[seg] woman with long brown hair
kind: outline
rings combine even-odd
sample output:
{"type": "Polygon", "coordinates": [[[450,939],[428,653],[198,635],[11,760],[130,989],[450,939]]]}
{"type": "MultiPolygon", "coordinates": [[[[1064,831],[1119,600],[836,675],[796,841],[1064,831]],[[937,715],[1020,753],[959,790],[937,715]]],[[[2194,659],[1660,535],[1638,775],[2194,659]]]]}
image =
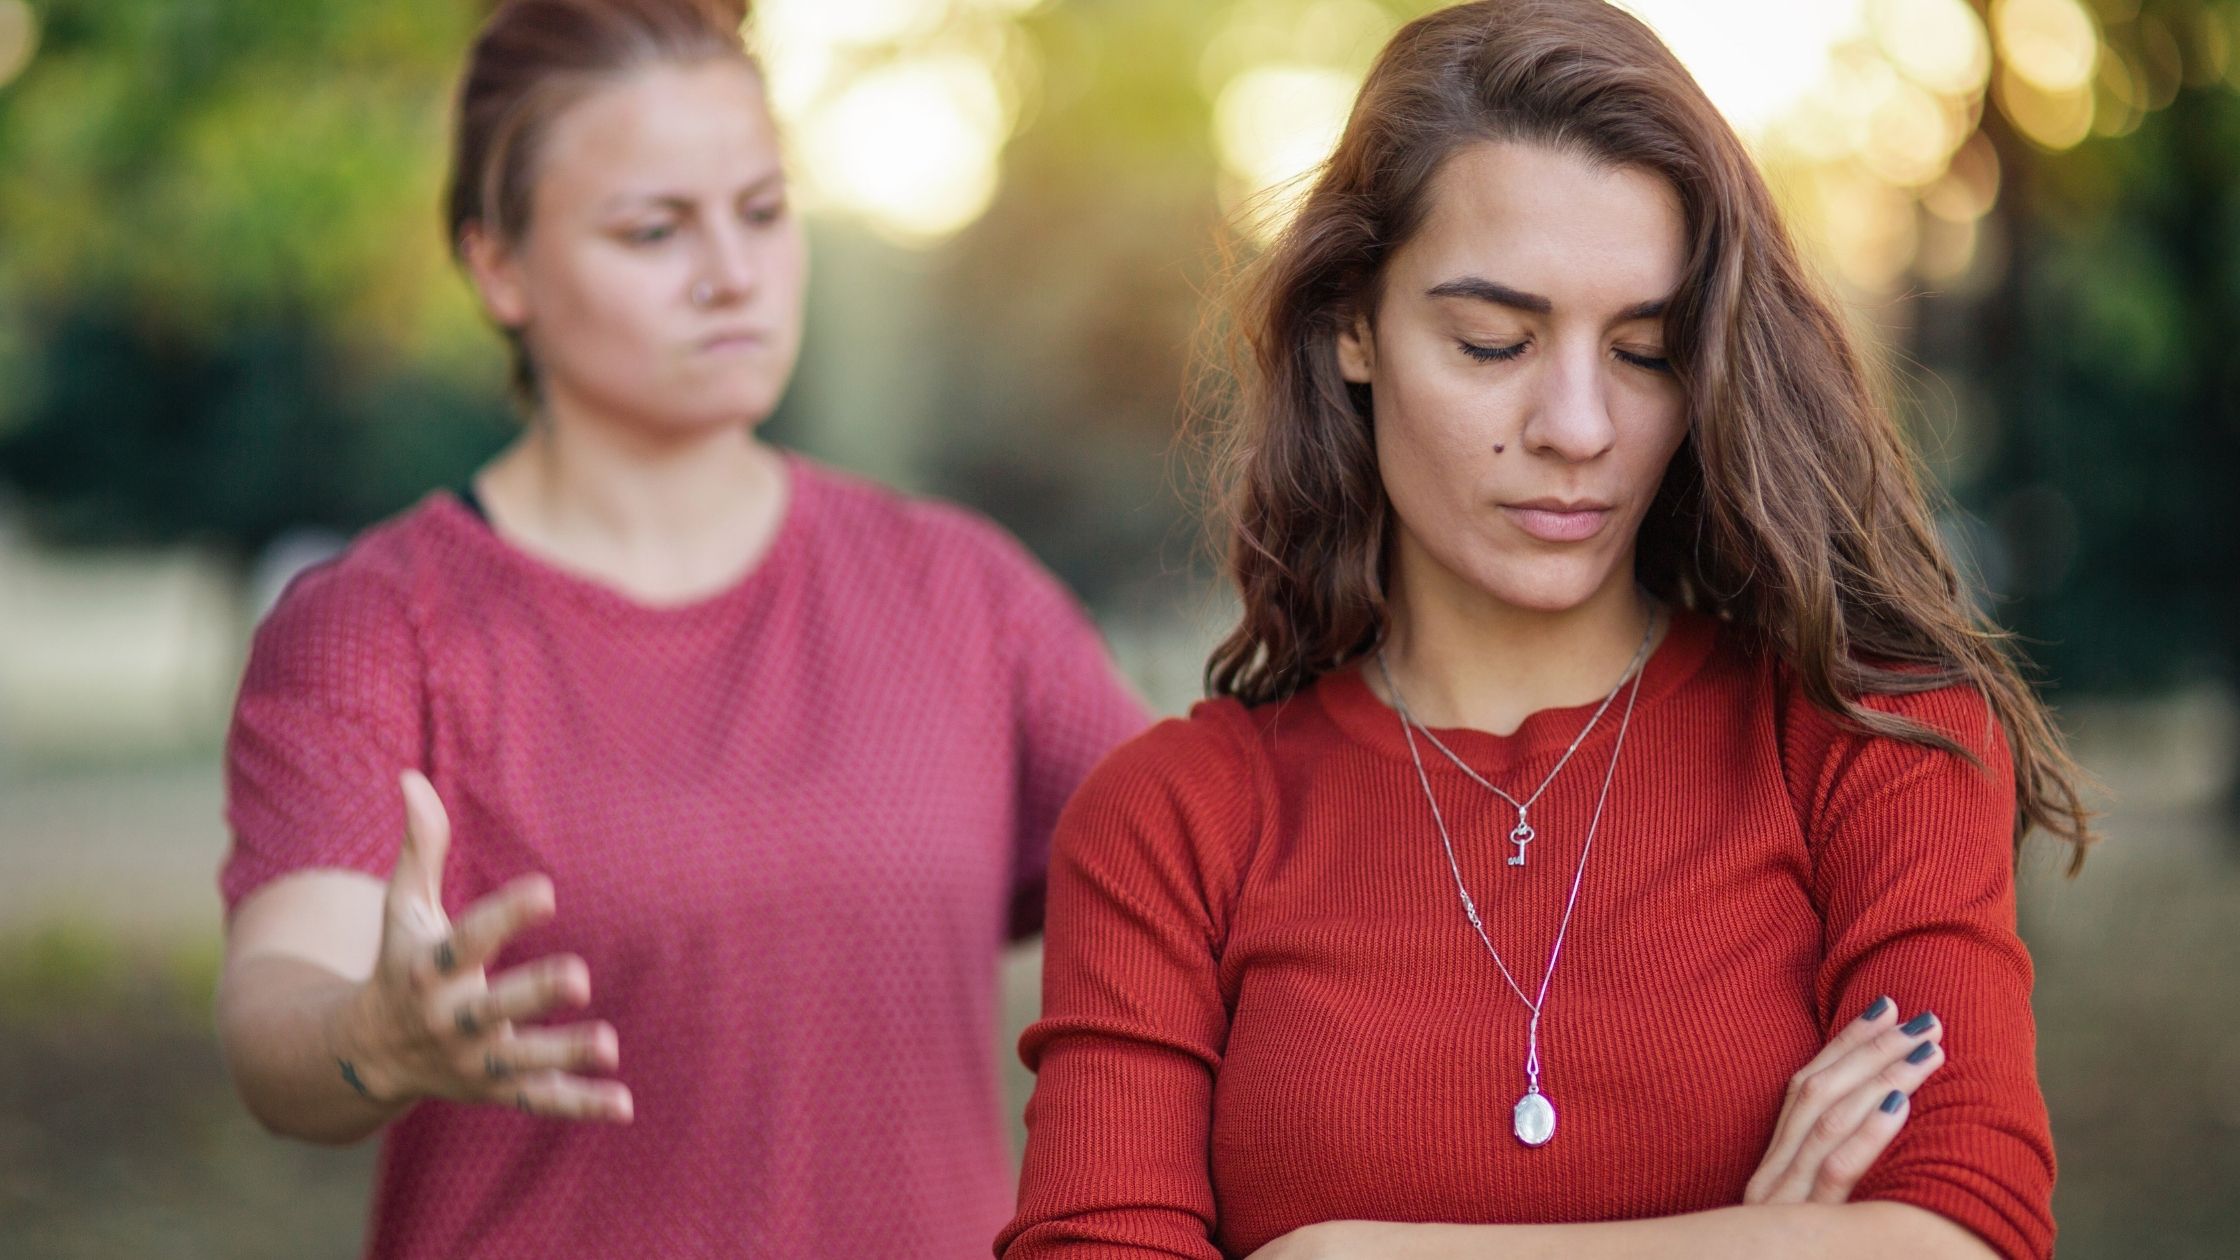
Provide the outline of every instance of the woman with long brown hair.
{"type": "Polygon", "coordinates": [[[1004,1256],[2046,1256],[2054,1153],[2034,1069],[2029,957],[2015,933],[2014,856],[2033,825],[2084,849],[2092,838],[2062,741],[1937,541],[1929,494],[1839,315],[1801,262],[1745,149],[1669,51],[1639,21],[1599,0],[1490,0],[1440,11],[1403,28],[1373,67],[1334,155],[1254,274],[1238,319],[1248,348],[1224,477],[1241,623],[1209,663],[1210,700],[1115,752],[1068,807],[1057,836],[1042,1015],[1021,1048],[1038,1073],[1018,1216],[998,1241],[1004,1256]]]}
{"type": "Polygon", "coordinates": [[[274,1132],[324,1143],[383,1136],[366,1251],[376,1257],[972,1256],[982,1254],[1012,1201],[994,1038],[999,951],[1039,927],[1048,837],[1059,808],[1098,757],[1147,720],[1076,603],[1018,544],[982,518],[845,476],[756,438],[792,373],[802,330],[807,256],[760,70],[742,45],[740,5],[719,0],[506,0],[483,26],[460,88],[447,232],[487,312],[510,341],[529,419],[518,439],[458,492],[438,491],[294,582],[256,635],[228,745],[227,945],[218,1028],[243,1099],[274,1132]]]}

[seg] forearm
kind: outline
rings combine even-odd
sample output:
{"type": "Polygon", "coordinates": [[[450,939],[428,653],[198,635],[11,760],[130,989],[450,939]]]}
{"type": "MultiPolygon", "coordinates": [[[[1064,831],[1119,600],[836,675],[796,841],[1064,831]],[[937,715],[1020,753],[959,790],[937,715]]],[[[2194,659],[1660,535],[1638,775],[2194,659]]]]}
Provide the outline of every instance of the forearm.
{"type": "Polygon", "coordinates": [[[253,1116],[275,1134],[325,1144],[349,1144],[364,1138],[406,1108],[408,1101],[375,1101],[390,1095],[371,1060],[377,1053],[360,996],[363,986],[319,965],[291,957],[264,956],[229,965],[217,999],[217,1030],[238,1093],[253,1116]]]}
{"type": "Polygon", "coordinates": [[[1827,1260],[1878,1260],[1895,1254],[1921,1260],[1997,1260],[1990,1248],[1964,1228],[1940,1216],[1904,1203],[1867,1202],[1836,1205],[1809,1204],[1738,1206],[1663,1218],[1564,1225],[1366,1225],[1358,1239],[1359,1254],[1374,1254],[1394,1260],[1586,1260],[1654,1255],[1663,1260],[1741,1260],[1809,1255],[1827,1260]]]}

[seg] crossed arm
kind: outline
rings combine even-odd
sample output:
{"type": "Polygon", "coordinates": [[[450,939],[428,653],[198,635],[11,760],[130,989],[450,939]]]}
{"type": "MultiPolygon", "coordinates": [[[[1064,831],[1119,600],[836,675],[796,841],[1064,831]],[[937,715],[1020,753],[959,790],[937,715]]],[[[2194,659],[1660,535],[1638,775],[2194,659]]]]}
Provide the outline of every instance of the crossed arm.
{"type": "Polygon", "coordinates": [[[1827,1260],[1878,1260],[1898,1254],[1922,1260],[1992,1260],[1996,1254],[1973,1234],[1943,1217],[1908,1204],[1876,1201],[1840,1204],[1781,1204],[1738,1206],[1657,1219],[1558,1225],[1467,1225],[1330,1222],[1298,1230],[1255,1252],[1252,1260],[1545,1260],[1635,1260],[1646,1255],[1668,1260],[1787,1260],[1804,1255],[1827,1260]]]}

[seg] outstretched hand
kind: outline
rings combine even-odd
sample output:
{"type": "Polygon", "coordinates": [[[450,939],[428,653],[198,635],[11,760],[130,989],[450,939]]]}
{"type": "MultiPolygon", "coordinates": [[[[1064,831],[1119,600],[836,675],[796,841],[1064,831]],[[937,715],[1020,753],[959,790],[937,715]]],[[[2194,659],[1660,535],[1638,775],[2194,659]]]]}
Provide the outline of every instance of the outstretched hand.
{"type": "Polygon", "coordinates": [[[517,933],[551,918],[556,909],[553,883],[543,874],[524,875],[467,907],[454,924],[443,911],[440,888],[450,841],[449,819],[433,786],[419,772],[407,771],[400,781],[406,808],[405,838],[385,891],[382,938],[374,973],[360,993],[360,1056],[340,1063],[345,1080],[371,1100],[390,1104],[430,1097],[503,1105],[544,1117],[628,1123],[633,1099],[624,1084],[586,1074],[613,1071],[620,1061],[616,1031],[603,1021],[530,1028],[518,1024],[564,1008],[579,1008],[590,1000],[590,975],[584,960],[572,955],[551,955],[490,976],[486,965],[517,933]]]}

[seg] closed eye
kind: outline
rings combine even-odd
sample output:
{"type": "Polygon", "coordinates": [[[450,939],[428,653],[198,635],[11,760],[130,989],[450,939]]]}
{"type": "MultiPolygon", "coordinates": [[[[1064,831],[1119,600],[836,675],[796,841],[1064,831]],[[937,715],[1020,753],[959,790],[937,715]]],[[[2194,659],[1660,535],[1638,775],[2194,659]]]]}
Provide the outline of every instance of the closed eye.
{"type": "Polygon", "coordinates": [[[1645,370],[1670,374],[1673,370],[1670,360],[1664,357],[1645,355],[1619,349],[1614,352],[1621,360],[1645,370]]]}
{"type": "Polygon", "coordinates": [[[1529,344],[1526,340],[1506,346],[1486,346],[1460,339],[1457,344],[1464,354],[1480,362],[1495,362],[1512,360],[1520,356],[1529,344]]]}

